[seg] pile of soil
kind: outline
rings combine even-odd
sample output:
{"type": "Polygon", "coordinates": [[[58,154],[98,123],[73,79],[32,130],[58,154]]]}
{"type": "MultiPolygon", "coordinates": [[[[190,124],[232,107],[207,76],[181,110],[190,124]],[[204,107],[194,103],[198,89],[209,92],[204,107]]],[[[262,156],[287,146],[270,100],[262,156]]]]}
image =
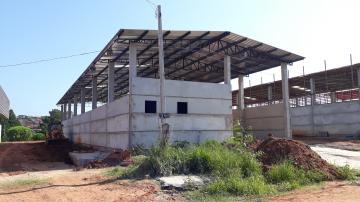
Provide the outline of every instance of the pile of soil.
{"type": "Polygon", "coordinates": [[[90,163],[85,167],[90,169],[95,168],[102,168],[116,166],[120,165],[121,166],[127,166],[131,164],[132,163],[131,159],[131,155],[129,151],[127,150],[118,150],[120,151],[115,151],[113,152],[103,160],[98,160],[90,162],[90,163]]]}
{"type": "Polygon", "coordinates": [[[294,164],[294,165],[302,168],[306,170],[316,170],[322,173],[326,176],[328,180],[332,180],[340,178],[339,174],[335,167],[329,164],[324,160],[315,152],[307,145],[301,142],[293,140],[285,139],[281,139],[270,137],[262,142],[257,146],[256,151],[259,151],[263,153],[259,158],[263,164],[265,169],[269,169],[272,165],[282,161],[283,160],[291,160],[294,164]]]}

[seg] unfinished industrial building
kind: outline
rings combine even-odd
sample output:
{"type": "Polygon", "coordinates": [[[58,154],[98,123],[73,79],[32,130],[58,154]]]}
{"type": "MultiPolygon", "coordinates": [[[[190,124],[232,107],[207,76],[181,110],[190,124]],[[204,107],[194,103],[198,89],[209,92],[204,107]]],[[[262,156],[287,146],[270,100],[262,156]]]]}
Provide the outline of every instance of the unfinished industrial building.
{"type": "MultiPolygon", "coordinates": [[[[209,139],[222,141],[232,135],[232,95],[230,79],[239,78],[239,89],[238,110],[243,111],[245,107],[243,77],[250,74],[274,67],[281,66],[283,79],[281,86],[288,93],[287,72],[287,65],[303,59],[303,57],[257,41],[226,31],[177,31],[169,30],[163,32],[164,43],[166,112],[170,116],[165,120],[170,126],[170,141],[184,141],[199,143],[209,139]]],[[[159,133],[159,102],[160,98],[159,77],[158,43],[157,30],[137,30],[121,29],[116,34],[58,102],[62,111],[64,135],[74,142],[104,147],[125,149],[137,145],[151,146],[158,141],[159,133]],[[87,103],[91,103],[91,110],[86,110],[87,103]]],[[[284,102],[280,110],[284,119],[283,131],[286,136],[291,137],[290,124],[290,109],[289,102],[284,102]]],[[[281,99],[288,100],[290,94],[284,93],[281,99]]]]}
{"type": "MultiPolygon", "coordinates": [[[[0,120],[9,118],[9,109],[10,103],[8,98],[1,86],[0,87],[0,120]]],[[[3,127],[0,121],[0,141],[1,143],[1,139],[3,132],[3,127]]]]}
{"type": "MultiPolygon", "coordinates": [[[[290,130],[294,136],[326,137],[344,139],[360,139],[360,102],[359,98],[360,80],[360,63],[342,67],[304,75],[295,77],[289,79],[289,84],[290,130]]],[[[269,132],[276,136],[285,137],[283,126],[284,124],[284,113],[282,92],[283,90],[281,80],[246,88],[244,91],[245,99],[245,108],[241,118],[237,110],[234,110],[234,119],[242,118],[244,124],[258,137],[266,137],[269,132]]],[[[233,91],[233,105],[235,109],[238,105],[238,91],[233,91]]]]}

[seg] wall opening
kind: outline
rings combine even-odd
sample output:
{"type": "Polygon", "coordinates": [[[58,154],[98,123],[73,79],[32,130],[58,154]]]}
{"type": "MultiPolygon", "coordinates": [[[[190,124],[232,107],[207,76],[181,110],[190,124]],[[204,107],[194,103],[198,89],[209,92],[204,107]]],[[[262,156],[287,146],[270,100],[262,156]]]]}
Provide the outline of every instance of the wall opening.
{"type": "Polygon", "coordinates": [[[156,101],[146,100],[145,101],[145,113],[156,113],[156,101]]]}
{"type": "Polygon", "coordinates": [[[188,114],[188,103],[186,102],[177,102],[177,113],[180,114],[188,114]]]}

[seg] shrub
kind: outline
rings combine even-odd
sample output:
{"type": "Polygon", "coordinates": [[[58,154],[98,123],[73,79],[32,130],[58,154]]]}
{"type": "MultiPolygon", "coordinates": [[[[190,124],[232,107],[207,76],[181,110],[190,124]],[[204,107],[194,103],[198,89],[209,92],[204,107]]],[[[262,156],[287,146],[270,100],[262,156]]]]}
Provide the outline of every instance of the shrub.
{"type": "Polygon", "coordinates": [[[24,141],[31,140],[32,134],[33,136],[33,131],[29,128],[22,126],[16,126],[9,128],[6,133],[5,138],[6,141],[24,141]]]}
{"type": "Polygon", "coordinates": [[[45,140],[45,135],[42,133],[35,133],[31,136],[31,140],[36,140],[34,141],[39,140],[45,140]]]}
{"type": "Polygon", "coordinates": [[[340,175],[340,178],[344,180],[354,180],[358,178],[359,176],[360,178],[360,170],[352,169],[351,169],[349,165],[347,165],[343,166],[337,167],[337,169],[340,175]]]}
{"type": "Polygon", "coordinates": [[[317,171],[306,171],[300,168],[295,167],[290,161],[283,161],[282,163],[275,165],[269,170],[267,174],[267,178],[270,183],[277,184],[280,191],[285,191],[290,190],[306,185],[320,182],[324,180],[325,176],[321,173],[317,171]]]}

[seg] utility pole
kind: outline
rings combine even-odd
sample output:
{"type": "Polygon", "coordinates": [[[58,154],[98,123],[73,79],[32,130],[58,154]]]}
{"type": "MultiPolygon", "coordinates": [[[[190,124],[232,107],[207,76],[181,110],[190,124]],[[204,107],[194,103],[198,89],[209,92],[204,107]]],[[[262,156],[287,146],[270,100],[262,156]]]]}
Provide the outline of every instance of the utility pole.
{"type": "Polygon", "coordinates": [[[169,132],[169,128],[167,124],[165,124],[165,118],[167,118],[167,115],[165,115],[166,110],[165,95],[164,93],[165,89],[165,81],[164,66],[164,62],[163,41],[162,20],[161,8],[160,4],[157,7],[158,33],[158,38],[159,58],[159,69],[160,89],[160,111],[159,115],[160,121],[160,138],[161,136],[160,142],[163,143],[167,142],[167,133],[169,132]]]}

